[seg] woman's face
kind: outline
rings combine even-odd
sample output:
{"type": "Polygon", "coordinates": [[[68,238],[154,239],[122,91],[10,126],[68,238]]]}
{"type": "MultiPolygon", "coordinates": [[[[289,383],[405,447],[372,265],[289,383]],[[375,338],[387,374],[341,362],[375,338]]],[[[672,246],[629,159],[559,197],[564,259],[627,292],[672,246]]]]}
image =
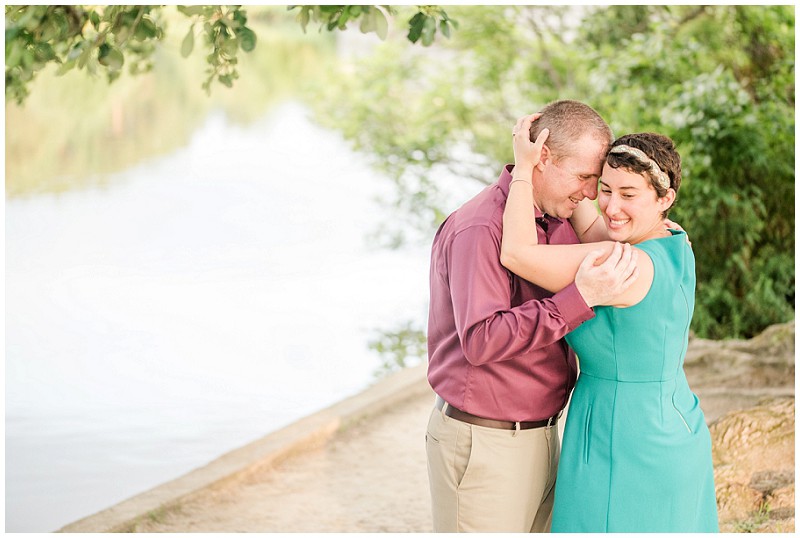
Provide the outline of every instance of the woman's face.
{"type": "Polygon", "coordinates": [[[665,231],[662,214],[671,204],[674,199],[674,192],[671,188],[665,197],[658,198],[656,191],[647,178],[642,175],[620,168],[615,169],[605,163],[599,184],[598,203],[607,227],[610,239],[634,244],[663,235],[665,231]]]}

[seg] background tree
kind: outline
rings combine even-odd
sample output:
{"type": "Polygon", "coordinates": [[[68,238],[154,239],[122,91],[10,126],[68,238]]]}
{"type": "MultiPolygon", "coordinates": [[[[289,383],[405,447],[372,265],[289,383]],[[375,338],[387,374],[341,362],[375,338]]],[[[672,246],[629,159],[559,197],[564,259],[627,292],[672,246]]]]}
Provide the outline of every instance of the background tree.
{"type": "Polygon", "coordinates": [[[450,42],[437,43],[428,54],[411,53],[396,43],[388,43],[358,65],[355,74],[321,90],[316,103],[338,103],[319,117],[340,131],[394,181],[401,215],[383,235],[387,245],[419,240],[427,242],[445,215],[466,199],[451,187],[469,185],[472,192],[495,180],[503,162],[514,162],[508,132],[515,119],[561,97],[590,102],[609,122],[616,134],[653,130],[673,137],[683,157],[684,181],[673,216],[691,235],[697,260],[698,292],[693,328],[698,335],[711,338],[750,337],[768,325],[794,317],[794,12],[791,6],[621,6],[586,8],[529,6],[469,6],[450,10],[461,26],[450,42]]]}

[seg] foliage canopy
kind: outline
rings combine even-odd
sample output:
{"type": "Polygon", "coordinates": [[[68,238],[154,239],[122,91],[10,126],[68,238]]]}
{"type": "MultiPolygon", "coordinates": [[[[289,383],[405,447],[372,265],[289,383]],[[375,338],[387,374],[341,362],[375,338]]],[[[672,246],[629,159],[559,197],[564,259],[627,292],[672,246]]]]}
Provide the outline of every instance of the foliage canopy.
{"type": "Polygon", "coordinates": [[[336,102],[338,106],[321,116],[343,133],[397,184],[395,203],[408,218],[390,231],[388,243],[396,245],[416,237],[428,241],[441,220],[461,202],[443,187],[445,176],[479,187],[495,180],[503,162],[514,162],[508,132],[517,118],[555,99],[570,98],[588,102],[606,118],[616,135],[653,130],[674,138],[683,158],[684,180],[672,218],[689,230],[697,260],[698,290],[693,330],[702,337],[751,337],[768,325],[794,317],[794,12],[792,6],[617,6],[586,8],[543,6],[470,6],[451,9],[460,26],[452,40],[435,45],[436,56],[412,54],[400,44],[388,43],[358,65],[355,74],[325,88],[315,103],[336,102]]]}
{"type": "MultiPolygon", "coordinates": [[[[6,77],[6,98],[22,103],[28,94],[28,83],[49,63],[58,63],[60,75],[74,68],[85,69],[90,73],[104,72],[110,81],[117,80],[127,62],[130,73],[135,74],[150,70],[156,45],[165,35],[167,27],[163,13],[165,6],[141,5],[82,6],[78,5],[27,5],[5,7],[6,77]]],[[[203,87],[208,92],[215,81],[230,88],[238,76],[238,51],[251,52],[257,45],[256,33],[247,25],[247,11],[240,6],[208,5],[175,6],[178,11],[192,20],[192,25],[182,41],[181,52],[185,58],[194,50],[196,37],[201,36],[208,51],[206,77],[203,87]]],[[[288,6],[289,11],[300,7],[297,18],[304,30],[311,19],[321,22],[320,30],[346,29],[351,22],[360,21],[359,28],[363,33],[374,32],[385,40],[388,30],[388,17],[398,12],[390,6],[372,6],[324,5],[320,6],[288,6]]],[[[413,44],[419,41],[426,47],[432,44],[437,30],[448,37],[456,22],[450,19],[444,10],[436,6],[419,6],[417,13],[408,21],[409,31],[407,37],[413,44]]]]}

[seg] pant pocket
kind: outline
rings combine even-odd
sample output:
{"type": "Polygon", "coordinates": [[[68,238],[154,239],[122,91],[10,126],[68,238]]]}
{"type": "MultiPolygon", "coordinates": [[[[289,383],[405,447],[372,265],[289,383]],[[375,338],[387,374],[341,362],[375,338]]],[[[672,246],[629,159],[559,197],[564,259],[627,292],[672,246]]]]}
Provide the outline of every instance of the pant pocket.
{"type": "Polygon", "coordinates": [[[454,468],[453,469],[456,481],[457,488],[461,488],[470,473],[471,463],[474,459],[476,447],[474,441],[473,433],[470,427],[459,428],[455,441],[454,468]]]}

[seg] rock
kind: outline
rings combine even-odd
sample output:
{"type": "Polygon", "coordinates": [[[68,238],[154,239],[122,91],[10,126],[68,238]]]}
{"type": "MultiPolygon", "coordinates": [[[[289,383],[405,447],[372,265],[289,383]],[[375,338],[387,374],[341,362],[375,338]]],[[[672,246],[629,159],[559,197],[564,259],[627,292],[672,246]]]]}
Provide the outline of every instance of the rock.
{"type": "Polygon", "coordinates": [[[707,422],[711,424],[732,411],[754,407],[766,398],[794,397],[794,333],[794,321],[769,327],[751,340],[728,340],[716,341],[690,337],[685,363],[685,371],[692,389],[699,397],[707,422]]]}
{"type": "Polygon", "coordinates": [[[790,470],[775,471],[774,470],[757,472],[752,475],[749,487],[766,495],[772,495],[774,491],[794,483],[794,472],[790,470]]]}
{"type": "Polygon", "coordinates": [[[723,532],[794,532],[794,414],[794,398],[779,398],[766,401],[753,408],[730,413],[710,427],[720,525],[723,532]]]}
{"type": "Polygon", "coordinates": [[[690,339],[685,360],[685,369],[689,380],[698,385],[708,385],[716,387],[758,388],[773,387],[794,387],[794,341],[795,329],[793,320],[787,323],[770,326],[754,338],[747,340],[723,340],[719,341],[696,338],[690,339]]]}

